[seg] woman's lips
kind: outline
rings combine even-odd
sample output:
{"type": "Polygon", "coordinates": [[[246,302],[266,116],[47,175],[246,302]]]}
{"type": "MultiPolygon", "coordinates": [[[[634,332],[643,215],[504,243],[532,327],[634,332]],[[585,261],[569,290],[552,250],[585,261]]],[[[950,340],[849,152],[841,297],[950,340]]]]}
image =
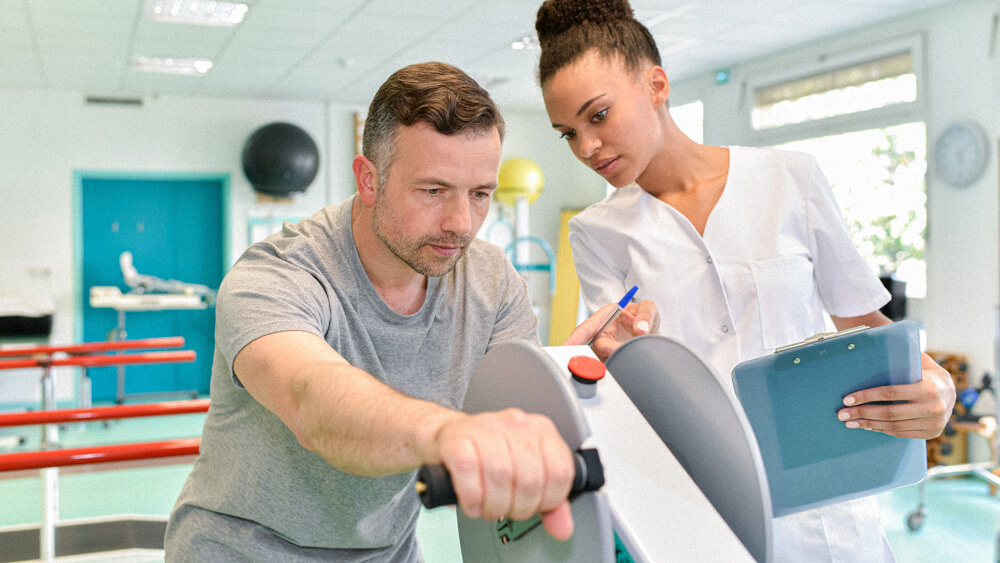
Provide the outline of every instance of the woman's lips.
{"type": "Polygon", "coordinates": [[[594,168],[597,173],[603,176],[606,176],[613,172],[617,167],[617,165],[619,160],[616,156],[615,158],[607,159],[599,162],[594,168]]]}

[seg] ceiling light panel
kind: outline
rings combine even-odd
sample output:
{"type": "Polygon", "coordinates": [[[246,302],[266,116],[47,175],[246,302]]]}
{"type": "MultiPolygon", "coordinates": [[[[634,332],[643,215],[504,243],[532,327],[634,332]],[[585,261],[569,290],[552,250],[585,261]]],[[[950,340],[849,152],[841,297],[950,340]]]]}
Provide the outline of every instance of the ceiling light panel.
{"type": "Polygon", "coordinates": [[[209,60],[166,57],[144,57],[138,57],[132,61],[132,68],[139,71],[166,74],[201,76],[206,75],[213,65],[213,62],[209,60]]]}
{"type": "Polygon", "coordinates": [[[248,4],[227,2],[212,0],[147,0],[142,11],[145,18],[160,22],[199,25],[232,27],[240,24],[245,18],[249,9],[248,4]]]}

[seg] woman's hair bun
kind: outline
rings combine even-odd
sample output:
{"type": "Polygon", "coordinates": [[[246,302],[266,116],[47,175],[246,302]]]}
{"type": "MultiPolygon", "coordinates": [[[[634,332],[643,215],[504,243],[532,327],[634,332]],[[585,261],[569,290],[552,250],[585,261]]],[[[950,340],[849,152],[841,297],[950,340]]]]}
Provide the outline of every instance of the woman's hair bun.
{"type": "Polygon", "coordinates": [[[599,25],[608,22],[618,20],[633,20],[633,12],[627,0],[546,0],[538,10],[535,27],[540,43],[559,35],[574,27],[588,22],[599,25]]]}

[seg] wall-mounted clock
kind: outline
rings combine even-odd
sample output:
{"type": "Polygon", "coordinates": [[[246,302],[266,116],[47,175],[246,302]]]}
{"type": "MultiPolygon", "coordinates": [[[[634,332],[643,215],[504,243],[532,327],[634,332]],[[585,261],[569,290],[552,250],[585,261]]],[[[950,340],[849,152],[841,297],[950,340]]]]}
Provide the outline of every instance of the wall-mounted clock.
{"type": "Polygon", "coordinates": [[[988,163],[990,151],[987,133],[979,124],[969,121],[962,121],[950,125],[938,136],[933,153],[934,158],[933,167],[939,177],[952,187],[965,187],[976,181],[983,173],[988,163]]]}

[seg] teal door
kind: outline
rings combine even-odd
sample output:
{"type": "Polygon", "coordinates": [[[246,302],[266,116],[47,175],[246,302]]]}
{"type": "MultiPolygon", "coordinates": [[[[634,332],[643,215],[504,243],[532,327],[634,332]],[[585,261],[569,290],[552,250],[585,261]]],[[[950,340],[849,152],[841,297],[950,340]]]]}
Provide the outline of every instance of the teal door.
{"type": "MultiPolygon", "coordinates": [[[[120,254],[127,250],[133,254],[133,264],[139,274],[218,288],[223,276],[223,202],[224,180],[163,180],[85,177],[80,182],[82,235],[82,334],[85,342],[106,340],[118,324],[118,314],[114,309],[89,307],[89,292],[91,286],[118,286],[124,293],[132,289],[125,284],[119,262],[120,254]]],[[[124,315],[127,340],[180,335],[186,339],[184,348],[197,351],[197,362],[181,364],[134,365],[125,367],[124,394],[188,391],[208,392],[214,345],[215,309],[128,312],[124,315]]],[[[117,368],[90,368],[93,401],[115,400],[117,395],[117,368]]]]}

